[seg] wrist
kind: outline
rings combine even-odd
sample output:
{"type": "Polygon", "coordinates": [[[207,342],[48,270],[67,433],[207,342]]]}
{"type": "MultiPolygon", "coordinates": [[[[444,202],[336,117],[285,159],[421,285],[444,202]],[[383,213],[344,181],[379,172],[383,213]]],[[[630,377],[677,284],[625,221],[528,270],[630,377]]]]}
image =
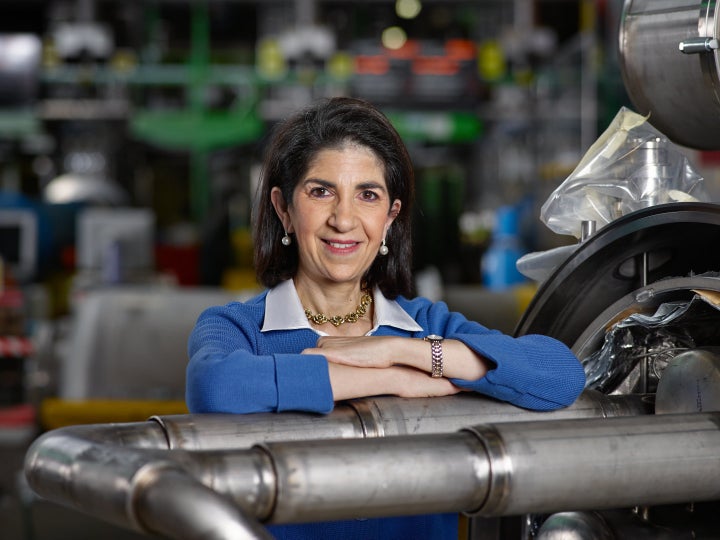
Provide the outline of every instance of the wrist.
{"type": "Polygon", "coordinates": [[[443,346],[444,337],[434,334],[429,335],[422,338],[430,344],[430,374],[432,378],[443,378],[443,365],[444,361],[443,346]]]}

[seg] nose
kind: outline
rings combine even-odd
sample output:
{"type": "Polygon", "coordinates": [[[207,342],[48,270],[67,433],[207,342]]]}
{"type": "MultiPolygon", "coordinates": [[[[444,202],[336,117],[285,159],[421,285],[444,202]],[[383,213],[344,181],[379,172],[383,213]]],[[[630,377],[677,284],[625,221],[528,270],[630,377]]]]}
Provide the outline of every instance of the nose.
{"type": "Polygon", "coordinates": [[[344,198],[337,201],[329,217],[328,224],[332,227],[341,232],[351,230],[355,225],[355,210],[352,204],[352,201],[344,198]]]}

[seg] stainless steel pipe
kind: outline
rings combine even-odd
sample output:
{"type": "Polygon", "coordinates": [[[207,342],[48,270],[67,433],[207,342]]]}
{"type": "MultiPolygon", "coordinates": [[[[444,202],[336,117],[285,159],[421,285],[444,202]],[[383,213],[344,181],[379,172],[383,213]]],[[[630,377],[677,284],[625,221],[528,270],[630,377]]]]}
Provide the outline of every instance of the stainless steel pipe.
{"type": "Polygon", "coordinates": [[[137,522],[142,523],[145,530],[159,533],[168,538],[200,538],[207,540],[230,538],[237,540],[268,540],[272,537],[256,518],[247,515],[241,508],[180,469],[162,465],[158,467],[150,467],[142,470],[141,480],[136,482],[140,487],[136,489],[133,512],[137,522]]]}
{"type": "Polygon", "coordinates": [[[178,527],[179,520],[165,519],[187,508],[187,492],[203,493],[203,504],[216,507],[231,530],[250,530],[246,516],[256,520],[282,522],[339,518],[348,513],[360,515],[384,515],[462,510],[470,511],[483,507],[492,474],[488,442],[474,433],[457,430],[475,423],[495,420],[506,425],[535,419],[549,422],[569,418],[647,415],[653,404],[638,396],[607,396],[587,390],[573,407],[549,413],[530,412],[486,398],[468,395],[420,400],[381,398],[355,401],[326,416],[305,414],[231,415],[193,415],[164,417],[143,423],[76,426],[50,431],[36,440],[26,454],[25,472],[31,487],[41,496],[120,525],[179,539],[194,528],[188,524],[178,527]],[[225,499],[232,500],[238,512],[227,511],[225,499]],[[280,443],[284,439],[315,439],[280,443]]]}
{"type": "Polygon", "coordinates": [[[338,440],[266,444],[277,475],[278,494],[271,522],[285,523],[368,516],[413,514],[431,511],[460,511],[489,517],[570,510],[616,508],[720,499],[720,413],[623,418],[566,420],[476,426],[451,435],[432,435],[356,441],[338,440]]]}
{"type": "Polygon", "coordinates": [[[472,428],[484,442],[489,453],[493,475],[490,498],[479,512],[484,516],[509,515],[529,513],[549,513],[563,510],[623,508],[638,505],[651,505],[720,500],[720,413],[691,414],[671,414],[645,417],[555,421],[548,423],[518,423],[472,428]]]}
{"type": "MultiPolygon", "coordinates": [[[[187,538],[182,531],[156,530],[162,519],[144,506],[147,469],[158,475],[167,470],[179,479],[165,482],[165,486],[187,487],[195,479],[236,504],[240,512],[266,522],[281,523],[454,511],[494,516],[714,500],[720,499],[720,413],[484,424],[454,433],[353,440],[339,439],[269,443],[246,450],[192,452],[110,448],[76,443],[69,453],[61,435],[50,433],[32,446],[26,468],[31,487],[41,495],[95,515],[150,532],[173,533],[175,538],[187,538]],[[66,464],[63,474],[46,474],[49,457],[66,464]],[[135,509],[123,518],[122,509],[135,509]]],[[[184,490],[168,487],[155,493],[155,510],[164,514],[186,508],[184,490]]]]}
{"type": "Polygon", "coordinates": [[[654,403],[652,396],[634,395],[606,395],[594,390],[585,390],[572,406],[554,411],[541,412],[528,410],[475,394],[462,394],[454,396],[423,399],[407,399],[392,397],[379,397],[354,400],[338,406],[328,415],[324,416],[301,413],[263,413],[248,415],[172,415],[152,418],[163,428],[169,449],[204,450],[248,447],[259,442],[338,438],[365,438],[412,434],[449,433],[473,424],[597,417],[634,416],[654,413],[654,403]]]}
{"type": "Polygon", "coordinates": [[[469,433],[460,433],[409,436],[356,440],[301,441],[289,443],[270,443],[266,447],[276,475],[277,496],[270,523],[295,523],[354,518],[452,512],[481,508],[488,495],[491,475],[490,464],[480,440],[469,433]]]}

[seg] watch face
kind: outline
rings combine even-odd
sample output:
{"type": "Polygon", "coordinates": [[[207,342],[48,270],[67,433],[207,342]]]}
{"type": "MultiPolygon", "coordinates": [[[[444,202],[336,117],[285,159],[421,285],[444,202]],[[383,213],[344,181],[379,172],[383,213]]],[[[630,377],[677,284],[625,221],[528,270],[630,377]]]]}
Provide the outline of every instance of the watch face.
{"type": "Polygon", "coordinates": [[[441,340],[445,339],[441,336],[433,334],[426,336],[426,339],[429,340],[441,340]]]}

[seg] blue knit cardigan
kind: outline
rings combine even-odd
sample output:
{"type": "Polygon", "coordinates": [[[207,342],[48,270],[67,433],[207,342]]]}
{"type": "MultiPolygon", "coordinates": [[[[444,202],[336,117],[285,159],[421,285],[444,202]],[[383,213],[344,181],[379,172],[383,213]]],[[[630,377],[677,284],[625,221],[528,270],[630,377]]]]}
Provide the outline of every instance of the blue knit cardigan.
{"type": "MultiPolygon", "coordinates": [[[[189,338],[186,401],[191,413],[245,413],[289,410],[328,413],[334,406],[326,359],[319,355],[301,355],[300,351],[316,345],[318,335],[310,329],[301,329],[261,332],[267,291],[244,303],[235,302],[207,309],[200,316],[189,338]]],[[[551,410],[571,404],[584,388],[585,376],[581,364],[564,344],[546,336],[530,335],[514,338],[484,327],[448,309],[445,303],[419,298],[410,300],[400,297],[396,301],[425,331],[413,332],[381,325],[373,335],[421,338],[431,333],[460,341],[492,362],[492,368],[479,380],[450,379],[458,386],[530,409],[551,410]]],[[[268,527],[277,538],[292,540],[306,539],[381,540],[413,538],[427,540],[457,540],[458,524],[456,513],[436,515],[344,521],[268,527]]]]}
{"type": "MultiPolygon", "coordinates": [[[[265,292],[244,303],[235,302],[207,309],[200,316],[189,338],[186,398],[189,409],[192,413],[215,412],[244,413],[293,410],[326,413],[334,409],[326,358],[319,355],[301,355],[300,351],[316,345],[319,336],[310,329],[261,332],[265,309],[265,292]]],[[[524,408],[539,410],[551,410],[572,404],[584,387],[585,377],[581,364],[563,343],[545,336],[531,335],[514,338],[468,320],[461,314],[449,311],[445,303],[419,298],[411,300],[400,297],[396,301],[426,331],[412,332],[385,326],[379,327],[374,335],[421,338],[430,333],[461,341],[495,365],[485,376],[475,381],[451,379],[457,386],[503,400],[524,408]]]]}

